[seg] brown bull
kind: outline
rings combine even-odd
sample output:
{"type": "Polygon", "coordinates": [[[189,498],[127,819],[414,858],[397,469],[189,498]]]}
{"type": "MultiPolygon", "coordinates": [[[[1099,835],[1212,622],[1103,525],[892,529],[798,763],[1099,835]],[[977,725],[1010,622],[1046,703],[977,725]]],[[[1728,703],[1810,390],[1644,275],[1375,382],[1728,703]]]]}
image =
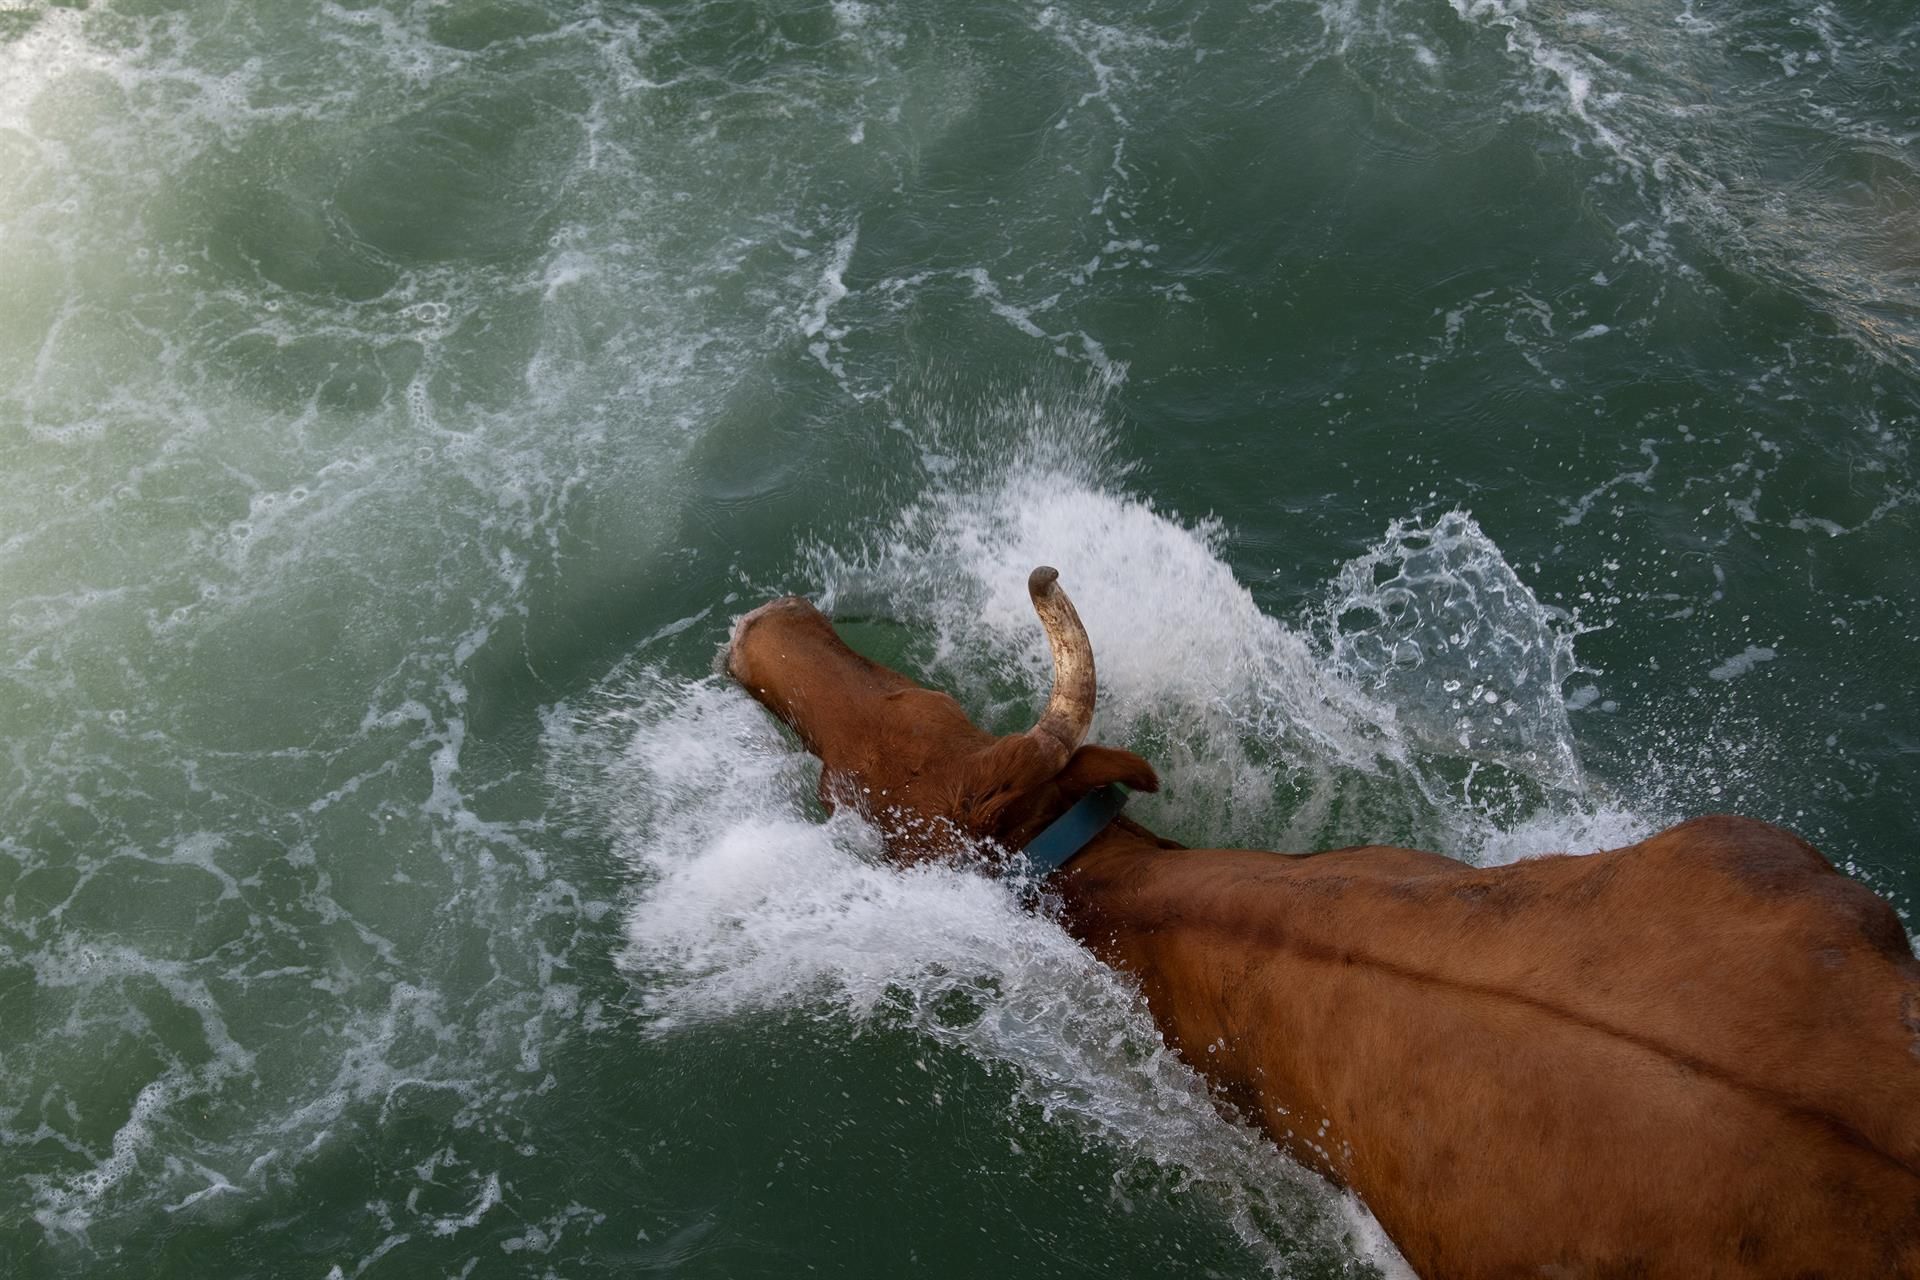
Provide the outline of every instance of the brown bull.
{"type": "MultiPolygon", "coordinates": [[[[1307,855],[1181,848],[1121,816],[1053,876],[1066,927],[1101,958],[1136,977],[1164,1037],[1213,1087],[1301,1161],[1357,1193],[1423,1277],[1920,1277],[1920,969],[1893,910],[1788,831],[1733,816],[1699,818],[1617,851],[1483,868],[1410,848],[1358,847],[1307,855]]],[[[1090,644],[1052,570],[1035,570],[1029,587],[1055,653],[1055,688],[1037,726],[1000,738],[976,728],[955,701],[855,654],[806,600],[778,599],[736,624],[728,669],[823,761],[822,799],[856,803],[882,831],[890,858],[912,863],[985,839],[1018,849],[1090,791],[1112,782],[1154,790],[1153,768],[1133,752],[1085,745],[1096,690],[1090,644]]]]}

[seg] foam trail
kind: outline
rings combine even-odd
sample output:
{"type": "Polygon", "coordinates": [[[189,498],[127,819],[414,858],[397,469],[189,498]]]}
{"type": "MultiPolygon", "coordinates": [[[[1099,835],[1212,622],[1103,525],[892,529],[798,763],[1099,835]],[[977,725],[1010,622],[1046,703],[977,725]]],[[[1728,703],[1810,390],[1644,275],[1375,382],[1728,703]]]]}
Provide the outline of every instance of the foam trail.
{"type": "MultiPolygon", "coordinates": [[[[585,606],[558,583],[599,582],[583,529],[630,573],[669,547],[682,500],[678,467],[742,378],[795,340],[766,316],[821,317],[820,339],[836,340],[857,211],[811,195],[820,111],[793,110],[792,182],[715,173],[697,120],[676,137],[616,70],[699,23],[566,21],[536,40],[463,41],[447,24],[496,16],[427,6],[395,14],[327,5],[295,18],[262,8],[144,13],[0,5],[0,426],[10,462],[0,481],[0,649],[23,657],[0,673],[0,718],[8,728],[0,882],[53,885],[52,895],[0,893],[0,994],[28,992],[41,1031],[5,1051],[0,1143],[14,1192],[0,1234],[39,1234],[79,1261],[153,1240],[155,1214],[215,1215],[224,1200],[272,1202],[323,1150],[427,1092],[503,1112],[527,1106],[523,1075],[564,1059],[569,1027],[593,1018],[563,959],[592,920],[531,828],[550,798],[514,751],[492,751],[468,708],[496,655],[535,618],[585,606]]],[[[498,1126],[454,1125],[469,1168],[544,1158],[532,1141],[497,1155],[498,1126]]],[[[757,113],[765,87],[716,84],[706,114],[757,113]]],[[[447,1220],[444,1204],[412,1227],[416,1241],[447,1220]]]]}

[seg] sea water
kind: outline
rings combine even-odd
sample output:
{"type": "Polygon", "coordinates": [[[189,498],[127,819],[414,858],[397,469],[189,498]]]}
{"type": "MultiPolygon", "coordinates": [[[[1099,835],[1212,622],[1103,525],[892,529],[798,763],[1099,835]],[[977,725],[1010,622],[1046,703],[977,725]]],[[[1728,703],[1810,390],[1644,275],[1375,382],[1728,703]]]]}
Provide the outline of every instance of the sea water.
{"type": "Polygon", "coordinates": [[[0,730],[0,1270],[27,1275],[1396,1275],[1405,1268],[1363,1206],[1304,1173],[1223,1111],[1159,1040],[1134,990],[996,885],[959,868],[887,869],[858,819],[819,812],[812,761],[713,665],[733,617],[780,592],[809,592],[861,650],[955,696],[983,726],[1020,729],[1044,697],[1048,653],[1023,591],[1033,565],[1056,564],[1091,633],[1102,681],[1095,736],[1148,754],[1167,785],[1137,816],[1177,840],[1294,849],[1395,840],[1487,863],[1619,845],[1692,813],[1736,811],[1792,825],[1912,919],[1916,850],[1916,436],[1920,404],[1920,24],[1901,4],[1668,0],[1202,4],[234,3],[0,3],[0,730]]]}

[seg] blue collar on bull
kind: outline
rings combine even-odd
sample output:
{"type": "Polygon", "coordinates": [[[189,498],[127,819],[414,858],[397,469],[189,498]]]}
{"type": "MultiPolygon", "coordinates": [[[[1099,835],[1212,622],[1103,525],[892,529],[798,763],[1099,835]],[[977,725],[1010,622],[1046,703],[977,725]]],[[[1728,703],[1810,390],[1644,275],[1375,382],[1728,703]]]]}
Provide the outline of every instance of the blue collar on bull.
{"type": "Polygon", "coordinates": [[[1037,880],[1058,869],[1082,850],[1115,819],[1126,803],[1129,793],[1120,784],[1114,783],[1097,788],[1083,797],[1026,845],[1022,851],[1029,874],[1037,880]]]}

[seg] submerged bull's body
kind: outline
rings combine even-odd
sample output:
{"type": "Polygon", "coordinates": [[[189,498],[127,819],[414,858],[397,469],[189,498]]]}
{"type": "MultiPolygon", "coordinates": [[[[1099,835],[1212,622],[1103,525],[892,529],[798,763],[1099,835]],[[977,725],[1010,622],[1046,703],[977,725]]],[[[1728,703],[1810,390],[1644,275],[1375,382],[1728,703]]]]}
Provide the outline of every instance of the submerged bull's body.
{"type": "MultiPolygon", "coordinates": [[[[1754,820],[1709,816],[1616,851],[1479,869],[1433,853],[1373,846],[1299,856],[1254,851],[1181,849],[1123,818],[1108,826],[1053,878],[1066,926],[1101,958],[1136,976],[1162,1033],[1217,1091],[1302,1161],[1357,1192],[1423,1276],[1920,1276],[1920,967],[1891,908],[1790,833],[1754,820]]],[[[1156,785],[1150,766],[1131,753],[1081,745],[1094,696],[1090,649],[1050,574],[1036,573],[1034,591],[1063,675],[1037,728],[997,740],[972,726],[954,703],[852,653],[804,601],[778,601],[741,622],[728,667],[823,758],[822,795],[860,800],[901,862],[940,855],[956,841],[990,838],[1015,848],[1100,784],[1156,785]]]]}
{"type": "Polygon", "coordinates": [[[1164,1034],[1214,1085],[1301,1160],[1358,1192],[1421,1275],[1893,1276],[1920,1273],[1920,979],[1891,909],[1788,833],[1755,821],[1715,817],[1694,820],[1626,849],[1484,869],[1410,849],[1360,848],[1294,858],[1250,851],[1165,851],[1143,832],[1112,830],[1061,875],[1069,927],[1101,957],[1138,977],[1164,1034]]]}

